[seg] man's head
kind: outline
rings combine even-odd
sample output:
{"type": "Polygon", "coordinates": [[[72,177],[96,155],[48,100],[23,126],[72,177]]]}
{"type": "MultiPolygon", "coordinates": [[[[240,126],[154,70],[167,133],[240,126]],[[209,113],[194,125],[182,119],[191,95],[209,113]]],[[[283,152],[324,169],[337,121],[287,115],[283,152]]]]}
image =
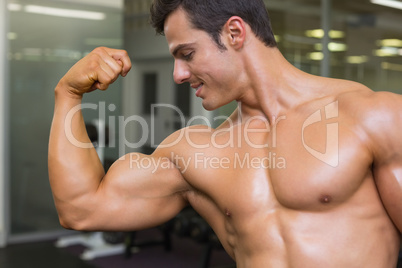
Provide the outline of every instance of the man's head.
{"type": "Polygon", "coordinates": [[[226,49],[222,43],[220,37],[221,32],[224,25],[232,16],[239,16],[249,25],[256,36],[268,47],[277,47],[271,26],[269,17],[264,4],[262,0],[154,0],[151,7],[151,23],[158,34],[164,34],[165,19],[174,11],[181,7],[185,11],[194,28],[207,32],[221,49],[226,49]]]}

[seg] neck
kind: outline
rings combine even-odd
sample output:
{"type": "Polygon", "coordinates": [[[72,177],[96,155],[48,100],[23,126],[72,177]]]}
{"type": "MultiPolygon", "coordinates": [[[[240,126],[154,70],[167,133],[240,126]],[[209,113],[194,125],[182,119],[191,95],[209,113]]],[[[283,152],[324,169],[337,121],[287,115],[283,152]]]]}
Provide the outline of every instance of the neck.
{"type": "Polygon", "coordinates": [[[313,94],[317,94],[316,82],[319,78],[303,72],[291,65],[282,55],[277,48],[268,48],[260,42],[256,42],[256,44],[248,47],[250,50],[244,53],[245,57],[244,61],[245,65],[245,81],[247,81],[244,92],[238,100],[240,104],[241,112],[243,117],[252,116],[264,116],[273,124],[277,118],[286,114],[288,110],[297,106],[311,98],[313,94]]]}

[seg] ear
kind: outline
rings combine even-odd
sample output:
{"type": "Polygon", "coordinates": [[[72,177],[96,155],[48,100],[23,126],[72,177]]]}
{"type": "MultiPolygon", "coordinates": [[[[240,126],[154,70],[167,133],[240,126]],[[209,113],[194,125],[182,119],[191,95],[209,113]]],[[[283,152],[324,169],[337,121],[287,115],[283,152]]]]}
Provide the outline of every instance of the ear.
{"type": "Polygon", "coordinates": [[[242,48],[244,44],[246,35],[246,25],[242,18],[241,18],[237,16],[232,16],[226,23],[224,27],[225,27],[225,34],[228,39],[228,45],[232,46],[233,48],[238,49],[242,48]]]}

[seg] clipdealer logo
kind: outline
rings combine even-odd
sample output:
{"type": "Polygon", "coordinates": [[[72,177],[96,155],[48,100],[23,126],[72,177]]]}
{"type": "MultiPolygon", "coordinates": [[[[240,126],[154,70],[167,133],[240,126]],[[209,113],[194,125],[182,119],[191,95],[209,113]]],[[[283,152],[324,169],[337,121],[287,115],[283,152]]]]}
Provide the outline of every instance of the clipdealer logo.
{"type": "MultiPolygon", "coordinates": [[[[317,159],[332,167],[337,167],[339,164],[339,124],[335,119],[339,117],[339,109],[338,101],[327,105],[311,114],[304,122],[302,126],[301,133],[296,134],[301,136],[302,144],[306,151],[317,159]],[[320,152],[307,145],[305,137],[305,131],[309,126],[321,122],[326,123],[325,140],[325,152],[320,152]]],[[[285,115],[277,119],[272,126],[268,124],[264,118],[258,116],[249,119],[244,123],[245,129],[236,135],[243,138],[236,140],[234,138],[234,124],[229,117],[225,118],[230,124],[229,128],[218,131],[212,135],[210,142],[203,144],[199,144],[191,138],[188,132],[181,132],[179,137],[174,141],[169,144],[164,146],[169,147],[174,145],[182,139],[186,139],[191,146],[195,149],[204,149],[212,146],[218,149],[242,147],[243,143],[255,149],[272,148],[277,148],[277,125],[282,121],[287,119],[285,115]],[[263,144],[254,144],[248,136],[253,133],[270,133],[271,140],[263,144]],[[228,131],[229,140],[222,143],[217,142],[217,135],[228,131]],[[265,127],[255,129],[251,126],[254,121],[265,123],[265,127]]],[[[121,116],[118,117],[118,127],[114,117],[109,117],[108,126],[117,127],[122,135],[119,140],[119,155],[125,155],[126,146],[132,149],[137,149],[146,144],[149,137],[153,143],[155,132],[152,126],[156,123],[151,120],[151,126],[145,119],[138,115],[133,115],[128,118],[121,116]],[[133,122],[139,123],[142,130],[142,134],[140,140],[136,143],[129,143],[125,136],[125,130],[128,124],[133,122]]],[[[92,104],[84,104],[78,105],[70,110],[65,119],[65,133],[68,140],[77,147],[82,148],[92,148],[92,143],[81,142],[74,137],[72,129],[72,120],[75,114],[83,109],[99,110],[99,115],[100,121],[106,122],[106,110],[115,111],[115,105],[110,105],[106,109],[106,104],[102,101],[100,105],[92,104]]],[[[268,157],[255,166],[262,166],[277,167],[278,163],[281,168],[286,167],[286,162],[284,158],[279,155],[270,153],[268,157]],[[275,160],[277,162],[272,165],[275,160]],[[269,162],[269,165],[265,164],[269,162]]],[[[181,122],[186,128],[184,116],[178,108],[168,104],[153,105],[153,109],[162,107],[174,109],[179,115],[181,119],[181,122]]],[[[209,127],[204,130],[193,129],[192,132],[210,132],[211,124],[207,118],[203,118],[209,127]]],[[[254,162],[255,158],[250,160],[246,158],[245,163],[254,162]]],[[[187,127],[194,121],[193,118],[187,123],[187,127]]],[[[115,146],[117,145],[114,141],[110,146],[115,146]]],[[[220,117],[213,120],[223,119],[220,117]]],[[[244,163],[239,160],[238,163],[244,163]]]]}
{"type": "Polygon", "coordinates": [[[190,169],[202,169],[206,170],[215,169],[223,170],[228,169],[286,169],[286,160],[275,153],[270,152],[264,157],[253,156],[249,153],[241,154],[237,152],[232,157],[224,156],[214,156],[199,152],[189,156],[185,157],[178,155],[171,151],[170,157],[155,158],[148,156],[141,155],[137,153],[131,153],[129,156],[130,168],[149,170],[154,175],[159,169],[170,169],[173,163],[183,174],[190,169]]]}
{"type": "Polygon", "coordinates": [[[306,128],[316,123],[330,120],[339,117],[339,105],[338,101],[325,105],[323,113],[325,116],[323,119],[322,113],[322,109],[318,110],[309,116],[303,125],[302,130],[302,140],[304,148],[313,156],[319,160],[327,164],[332,167],[337,167],[339,164],[339,122],[326,123],[326,148],[324,153],[315,150],[306,144],[305,139],[304,133],[306,128]]]}

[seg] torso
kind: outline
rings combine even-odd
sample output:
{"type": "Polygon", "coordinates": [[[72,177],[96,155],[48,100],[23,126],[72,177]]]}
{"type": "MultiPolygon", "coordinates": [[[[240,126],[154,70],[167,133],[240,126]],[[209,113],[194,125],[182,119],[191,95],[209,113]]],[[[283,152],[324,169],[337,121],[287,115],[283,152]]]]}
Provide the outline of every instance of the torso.
{"type": "MultiPolygon", "coordinates": [[[[209,222],[227,251],[236,261],[239,267],[395,267],[399,248],[399,233],[385,211],[375,184],[372,171],[372,157],[367,147],[365,134],[351,117],[344,96],[334,96],[316,100],[290,111],[269,128],[261,120],[245,121],[225,130],[200,132],[188,135],[193,145],[177,152],[188,163],[183,175],[194,190],[188,192],[186,197],[191,205],[209,222]]],[[[177,161],[178,165],[184,169],[183,161],[177,161]]]]}

